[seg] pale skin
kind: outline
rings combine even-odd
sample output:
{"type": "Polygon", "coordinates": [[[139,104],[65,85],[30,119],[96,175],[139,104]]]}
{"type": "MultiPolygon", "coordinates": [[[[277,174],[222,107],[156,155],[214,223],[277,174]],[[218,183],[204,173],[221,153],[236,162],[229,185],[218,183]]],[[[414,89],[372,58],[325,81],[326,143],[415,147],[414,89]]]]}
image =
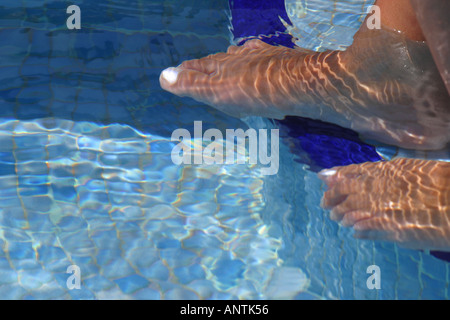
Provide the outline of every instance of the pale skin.
{"type": "MultiPolygon", "coordinates": [[[[418,22],[409,0],[379,0],[375,3],[380,7],[382,30],[369,30],[364,24],[355,36],[353,44],[345,51],[314,52],[306,50],[271,46],[258,40],[253,40],[240,47],[231,46],[226,53],[219,53],[197,60],[185,61],[179,67],[166,69],[159,78],[162,88],[181,96],[188,96],[236,117],[255,115],[278,119],[287,115],[307,117],[330,122],[355,130],[365,137],[405,148],[424,150],[434,150],[446,147],[450,140],[450,96],[425,42],[426,38],[418,22]]],[[[356,237],[393,241],[405,246],[423,249],[450,250],[449,204],[450,166],[442,162],[398,159],[393,161],[350,166],[326,171],[321,176],[330,188],[324,195],[323,206],[332,210],[331,218],[356,229],[356,237]],[[409,180],[399,183],[395,171],[408,173],[409,180]],[[429,174],[438,175],[435,180],[424,177],[429,174]],[[419,205],[415,199],[423,199],[417,195],[423,195],[424,202],[419,205]]]]}

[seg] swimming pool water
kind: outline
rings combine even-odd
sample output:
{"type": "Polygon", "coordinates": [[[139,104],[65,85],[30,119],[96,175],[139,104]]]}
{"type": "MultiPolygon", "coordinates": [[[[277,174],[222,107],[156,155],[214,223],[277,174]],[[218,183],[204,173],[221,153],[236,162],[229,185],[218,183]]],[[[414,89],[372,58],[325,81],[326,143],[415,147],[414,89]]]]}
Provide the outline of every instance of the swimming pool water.
{"type": "MultiPolygon", "coordinates": [[[[194,120],[202,120],[204,127],[220,128],[272,127],[276,124],[264,119],[254,118],[243,121],[231,118],[209,107],[166,93],[159,87],[158,78],[161,71],[182,61],[225,50],[235,40],[230,28],[229,1],[123,1],[80,1],[82,30],[69,30],[65,27],[67,2],[57,1],[23,1],[19,3],[0,1],[0,299],[109,299],[243,299],[419,299],[448,299],[449,265],[425,253],[402,249],[393,244],[354,240],[351,230],[337,226],[319,206],[324,186],[313,171],[299,160],[286,143],[280,146],[280,170],[277,176],[262,176],[257,165],[197,166],[175,166],[170,159],[172,131],[178,128],[192,129],[194,120]],[[366,268],[374,264],[381,267],[381,290],[368,290],[366,268]],[[78,265],[81,271],[81,289],[68,290],[67,283],[69,265],[78,265]]],[[[345,1],[345,5],[358,12],[365,2],[345,1]]],[[[310,5],[305,12],[321,12],[310,5]]],[[[334,2],[322,1],[320,7],[326,7],[334,2]]],[[[309,44],[317,49],[320,44],[309,44]]]]}

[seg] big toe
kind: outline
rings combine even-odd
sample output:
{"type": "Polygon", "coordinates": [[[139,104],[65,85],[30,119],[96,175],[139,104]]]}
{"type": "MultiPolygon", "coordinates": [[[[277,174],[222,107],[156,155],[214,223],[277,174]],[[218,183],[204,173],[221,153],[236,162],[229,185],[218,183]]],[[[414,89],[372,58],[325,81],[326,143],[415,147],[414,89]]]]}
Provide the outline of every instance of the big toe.
{"type": "Polygon", "coordinates": [[[160,75],[160,83],[163,88],[167,90],[177,82],[180,72],[182,71],[181,68],[170,67],[162,71],[160,75]]]}
{"type": "Polygon", "coordinates": [[[162,71],[160,78],[160,84],[163,89],[180,96],[189,96],[196,99],[200,99],[207,94],[210,89],[209,80],[209,76],[202,72],[195,70],[190,69],[186,69],[179,67],[171,67],[162,71]]]}

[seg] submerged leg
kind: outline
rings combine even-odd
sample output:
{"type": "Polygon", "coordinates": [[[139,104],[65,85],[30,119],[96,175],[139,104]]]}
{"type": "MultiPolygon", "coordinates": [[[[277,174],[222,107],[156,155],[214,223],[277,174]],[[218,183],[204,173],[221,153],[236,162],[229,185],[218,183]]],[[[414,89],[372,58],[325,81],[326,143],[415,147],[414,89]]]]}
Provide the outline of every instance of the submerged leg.
{"type": "Polygon", "coordinates": [[[327,184],[329,188],[323,197],[322,204],[325,208],[331,209],[331,219],[341,221],[344,226],[351,226],[356,230],[355,237],[366,239],[392,241],[409,248],[450,251],[450,163],[443,162],[401,158],[387,162],[368,163],[335,168],[323,171],[319,175],[327,184]]]}
{"type": "MultiPolygon", "coordinates": [[[[450,163],[407,159],[399,159],[392,161],[349,166],[322,172],[321,176],[330,188],[324,195],[322,202],[323,206],[332,210],[331,217],[345,226],[352,226],[355,230],[355,237],[376,240],[392,241],[406,247],[418,249],[436,249],[450,252],[450,163]]],[[[439,18],[444,15],[438,12],[443,2],[427,1],[416,1],[415,8],[419,15],[420,25],[415,19],[413,8],[406,0],[399,1],[381,0],[377,2],[385,13],[383,17],[383,25],[394,30],[403,30],[408,38],[420,41],[426,39],[430,46],[442,77],[445,81],[448,62],[436,59],[446,50],[446,45],[440,45],[438,38],[449,31],[439,23],[439,18]],[[394,14],[401,9],[408,13],[398,18],[394,14]],[[422,10],[417,10],[417,2],[422,10]],[[434,2],[435,8],[429,5],[434,2]]],[[[409,50],[414,55],[419,51],[409,50]]],[[[355,41],[364,41],[357,37],[355,41]]],[[[448,42],[446,37],[442,42],[448,42]]],[[[427,107],[426,103],[421,106],[427,107]]],[[[351,50],[359,46],[354,46],[351,50]]]]}
{"type": "Polygon", "coordinates": [[[450,1],[434,0],[429,0],[425,1],[421,0],[410,0],[413,6],[417,16],[418,21],[424,34],[424,36],[430,48],[437,66],[440,72],[442,78],[447,88],[448,93],[450,94],[450,41],[450,21],[449,17],[450,7],[450,1]]]}
{"type": "MultiPolygon", "coordinates": [[[[408,148],[423,149],[439,149],[445,146],[450,138],[450,99],[427,46],[412,40],[421,39],[418,29],[405,31],[405,35],[386,30],[403,27],[405,23],[393,25],[387,13],[393,11],[387,0],[376,2],[380,4],[383,30],[368,30],[365,23],[355,37],[355,41],[346,51],[314,52],[305,50],[271,46],[257,40],[249,41],[242,47],[231,46],[226,53],[221,53],[197,60],[186,61],[178,67],[166,69],[161,75],[160,82],[163,88],[177,95],[190,97],[215,107],[224,112],[237,117],[256,115],[279,119],[287,115],[301,116],[331,122],[354,130],[371,139],[408,148]]],[[[408,11],[399,11],[396,16],[409,15],[408,11]]]]}

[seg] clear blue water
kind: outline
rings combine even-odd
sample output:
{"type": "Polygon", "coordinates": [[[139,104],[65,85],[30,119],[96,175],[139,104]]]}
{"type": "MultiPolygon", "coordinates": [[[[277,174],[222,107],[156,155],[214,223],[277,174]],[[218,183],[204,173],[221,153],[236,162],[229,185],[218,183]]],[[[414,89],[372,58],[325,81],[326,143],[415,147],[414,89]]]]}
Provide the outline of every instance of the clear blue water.
{"type": "MultiPolygon", "coordinates": [[[[449,295],[449,265],[425,253],[402,249],[393,244],[354,240],[351,231],[329,220],[328,213],[319,207],[324,186],[313,172],[299,162],[286,144],[280,145],[280,170],[277,176],[262,176],[257,166],[174,166],[170,159],[172,130],[179,128],[192,129],[194,120],[203,120],[204,127],[227,128],[246,128],[247,124],[191,100],[176,97],[161,90],[158,81],[160,71],[182,61],[225,50],[232,41],[228,1],[123,1],[78,1],[82,14],[82,30],[69,30],[65,27],[67,3],[62,1],[14,1],[0,0],[0,299],[238,299],[447,299],[449,295]],[[368,290],[366,268],[374,264],[381,267],[381,290],[368,290]],[[66,283],[69,265],[78,265],[81,271],[81,289],[68,290],[66,283]]],[[[257,128],[273,126],[268,120],[255,118],[246,121],[257,128]]],[[[357,11],[365,3],[348,0],[345,4],[357,11]]],[[[325,10],[323,16],[310,6],[309,10],[327,21],[329,12],[325,10]]],[[[333,2],[323,0],[320,6],[325,8],[333,2]]],[[[337,37],[332,42],[341,44],[346,40],[337,37]]],[[[315,29],[330,34],[330,29],[315,29]]]]}

